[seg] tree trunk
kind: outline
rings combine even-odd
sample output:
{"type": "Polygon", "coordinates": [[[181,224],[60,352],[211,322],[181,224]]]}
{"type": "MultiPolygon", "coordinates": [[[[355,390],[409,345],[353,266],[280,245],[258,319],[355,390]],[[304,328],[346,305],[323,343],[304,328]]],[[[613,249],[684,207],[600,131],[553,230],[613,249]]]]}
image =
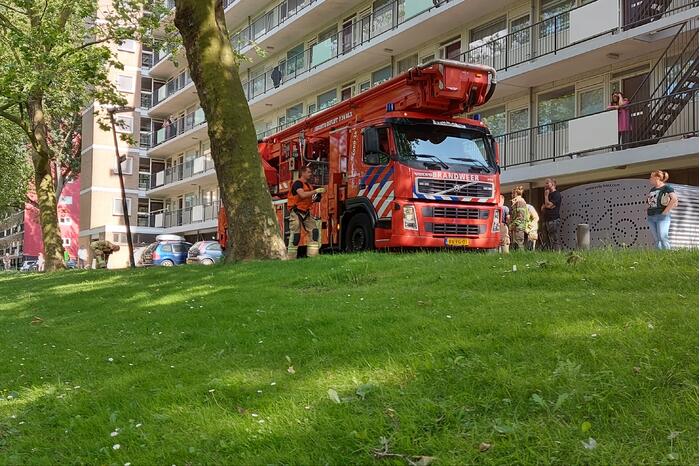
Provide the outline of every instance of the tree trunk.
{"type": "Polygon", "coordinates": [[[229,232],[226,261],[265,259],[285,259],[286,250],[272,205],[257,147],[257,140],[252,118],[239,76],[238,62],[230,44],[224,16],[223,0],[176,0],[175,24],[182,37],[192,79],[195,84],[208,125],[208,133],[223,204],[227,213],[229,232]]]}
{"type": "Polygon", "coordinates": [[[48,142],[48,133],[41,97],[34,97],[28,103],[28,111],[31,123],[33,149],[32,158],[34,173],[34,181],[44,248],[45,266],[45,271],[53,271],[65,268],[63,260],[64,249],[58,224],[57,203],[54,181],[52,173],[51,152],[48,142]]]}

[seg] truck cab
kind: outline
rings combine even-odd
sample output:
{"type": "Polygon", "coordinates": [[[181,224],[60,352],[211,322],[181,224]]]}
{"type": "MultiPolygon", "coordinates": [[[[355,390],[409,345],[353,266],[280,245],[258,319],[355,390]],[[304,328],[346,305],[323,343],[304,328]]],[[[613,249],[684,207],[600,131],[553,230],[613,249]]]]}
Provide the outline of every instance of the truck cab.
{"type": "MultiPolygon", "coordinates": [[[[488,130],[480,121],[456,118],[427,118],[423,115],[404,112],[389,115],[364,127],[353,128],[349,131],[360,131],[362,136],[362,158],[356,169],[351,168],[348,182],[351,192],[357,190],[357,197],[367,199],[371,204],[362,217],[364,223],[369,216],[375,231],[360,226],[356,220],[346,231],[343,246],[350,251],[374,247],[451,247],[496,248],[499,240],[499,216],[495,208],[498,201],[498,158],[496,145],[488,130]]],[[[345,215],[348,223],[357,210],[350,208],[345,215]]]]}

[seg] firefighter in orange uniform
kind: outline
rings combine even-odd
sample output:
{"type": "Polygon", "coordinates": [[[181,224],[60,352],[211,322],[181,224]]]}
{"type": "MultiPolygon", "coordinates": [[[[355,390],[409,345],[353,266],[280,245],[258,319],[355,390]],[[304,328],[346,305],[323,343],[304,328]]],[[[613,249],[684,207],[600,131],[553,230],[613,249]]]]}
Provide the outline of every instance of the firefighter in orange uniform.
{"type": "Polygon", "coordinates": [[[294,182],[288,196],[288,209],[290,213],[289,225],[290,233],[288,249],[288,258],[291,260],[297,258],[297,251],[301,236],[301,230],[302,226],[310,236],[307,246],[307,253],[308,257],[313,257],[318,255],[320,244],[319,245],[320,238],[319,219],[315,218],[311,213],[311,206],[318,196],[326,191],[324,187],[315,189],[309,183],[313,172],[309,166],[305,166],[301,170],[299,179],[294,182]]]}

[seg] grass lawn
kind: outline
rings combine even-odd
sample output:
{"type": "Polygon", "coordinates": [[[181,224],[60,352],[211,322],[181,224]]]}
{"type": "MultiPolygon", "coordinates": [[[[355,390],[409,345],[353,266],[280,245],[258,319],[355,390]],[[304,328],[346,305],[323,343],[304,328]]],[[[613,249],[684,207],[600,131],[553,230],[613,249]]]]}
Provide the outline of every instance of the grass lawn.
{"type": "Polygon", "coordinates": [[[601,251],[588,254],[575,265],[567,264],[565,255],[524,253],[508,256],[450,253],[336,255],[288,263],[256,263],[233,266],[160,268],[134,271],[73,271],[47,275],[2,275],[0,279],[0,465],[112,464],[117,465],[283,464],[462,465],[598,464],[603,465],[698,464],[698,253],[694,252],[601,251]]]}

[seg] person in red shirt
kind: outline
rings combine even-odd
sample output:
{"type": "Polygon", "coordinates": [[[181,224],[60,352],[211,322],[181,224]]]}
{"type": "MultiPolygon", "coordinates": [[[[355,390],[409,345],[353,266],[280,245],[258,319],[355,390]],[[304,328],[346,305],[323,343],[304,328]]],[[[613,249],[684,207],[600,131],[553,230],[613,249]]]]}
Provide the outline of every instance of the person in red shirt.
{"type": "Polygon", "coordinates": [[[325,192],[325,188],[313,188],[309,181],[312,175],[312,171],[309,166],[305,166],[301,170],[299,179],[294,182],[288,196],[288,209],[290,213],[289,224],[290,233],[288,249],[288,259],[292,260],[297,258],[298,247],[301,237],[301,230],[302,226],[310,236],[307,246],[307,257],[313,257],[318,255],[320,245],[319,243],[320,235],[318,219],[311,214],[311,207],[313,203],[317,198],[317,195],[325,192]]]}

